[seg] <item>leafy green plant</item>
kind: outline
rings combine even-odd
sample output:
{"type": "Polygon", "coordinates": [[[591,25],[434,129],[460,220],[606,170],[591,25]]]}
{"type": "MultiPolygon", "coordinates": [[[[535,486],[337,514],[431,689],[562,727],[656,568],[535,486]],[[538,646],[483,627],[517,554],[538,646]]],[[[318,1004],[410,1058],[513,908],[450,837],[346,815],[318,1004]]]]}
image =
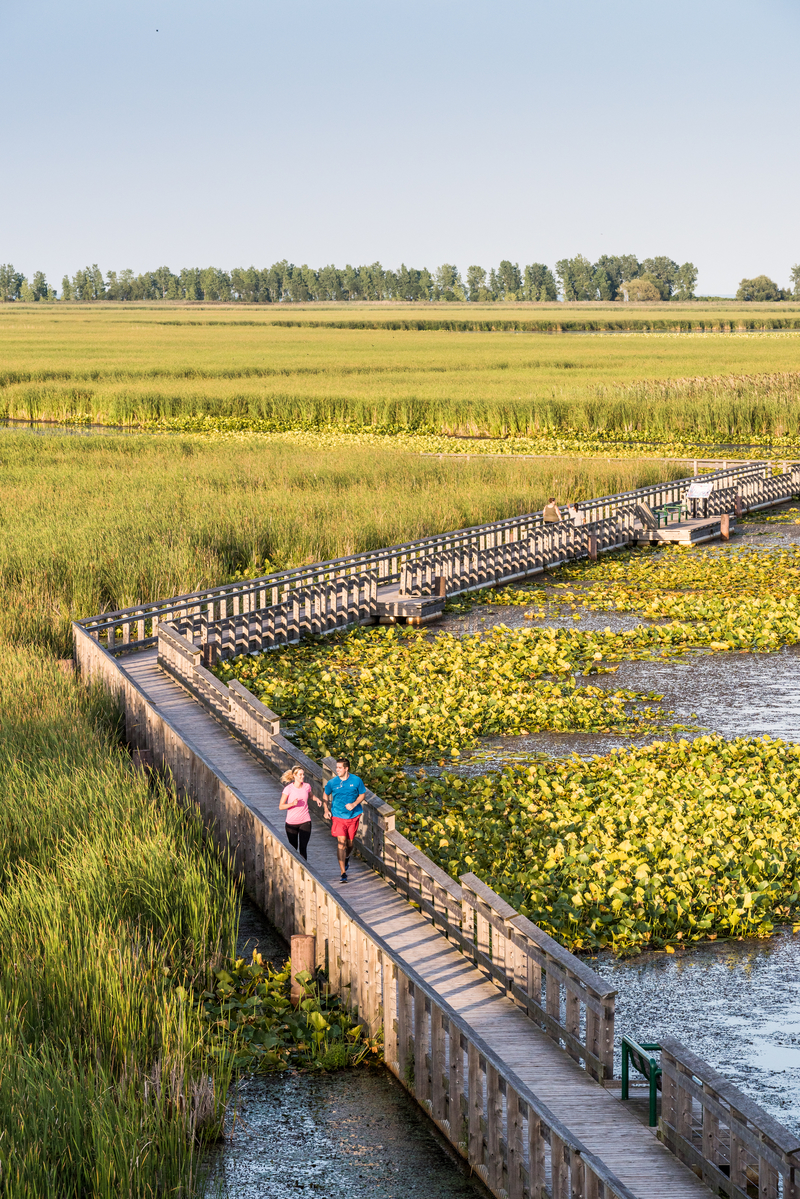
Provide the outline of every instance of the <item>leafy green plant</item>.
{"type": "Polygon", "coordinates": [[[214,971],[212,986],[197,996],[201,1018],[206,1024],[213,1053],[236,1068],[256,1072],[282,1070],[290,1066],[328,1071],[380,1059],[380,1042],[366,1038],[362,1027],[334,995],[330,995],[324,976],[315,977],[307,972],[296,976],[303,988],[303,997],[296,1008],[289,1002],[290,962],[280,970],[273,970],[255,950],[250,963],[240,958],[214,971]]]}

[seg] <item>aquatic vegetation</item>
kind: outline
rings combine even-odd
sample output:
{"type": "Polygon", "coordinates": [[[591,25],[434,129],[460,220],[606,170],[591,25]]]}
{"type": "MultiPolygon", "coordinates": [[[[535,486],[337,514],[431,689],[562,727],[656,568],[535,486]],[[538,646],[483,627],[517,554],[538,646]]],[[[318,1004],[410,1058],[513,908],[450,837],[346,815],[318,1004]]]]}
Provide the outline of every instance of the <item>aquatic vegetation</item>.
{"type": "Polygon", "coordinates": [[[398,828],[454,876],[471,869],[522,911],[574,949],[611,947],[620,952],[712,935],[768,934],[774,923],[797,918],[800,793],[800,747],[769,740],[704,738],[663,741],[589,761],[533,761],[474,779],[409,767],[455,761],[483,736],[550,730],[630,733],[663,729],[669,717],[653,703],[659,696],[584,684],[580,678],[615,669],[619,662],[703,651],[769,651],[800,640],[800,546],[757,547],[736,545],[630,551],[568,566],[535,587],[493,589],[454,601],[452,607],[491,602],[531,604],[536,622],[555,604],[559,615],[573,607],[638,612],[644,623],[620,631],[566,627],[496,628],[464,637],[396,629],[363,630],[219,665],[221,678],[237,677],[281,715],[290,734],[310,756],[347,752],[361,775],[397,809],[398,828]]]}
{"type": "MultiPolygon", "coordinates": [[[[395,767],[458,755],[482,736],[520,733],[543,729],[637,732],[656,729],[661,714],[647,702],[659,697],[621,689],[613,691],[575,683],[574,672],[596,673],[603,659],[630,646],[628,634],[580,633],[576,630],[492,630],[484,637],[441,634],[433,638],[418,630],[389,628],[355,630],[299,647],[224,661],[214,669],[225,682],[235,676],[279,715],[304,751],[315,757],[346,751],[365,778],[391,764],[395,767]]],[[[401,783],[402,775],[393,781],[392,795],[401,783]]]]}
{"type": "Polygon", "coordinates": [[[214,1055],[235,1067],[250,1072],[269,1072],[289,1067],[331,1070],[356,1066],[363,1062],[380,1060],[380,1044],[364,1036],[364,1029],[334,995],[329,995],[323,977],[315,978],[307,972],[297,977],[303,987],[303,997],[295,1008],[289,998],[290,962],[279,970],[271,969],[254,950],[251,962],[237,959],[215,970],[211,987],[195,997],[214,1055]]]}
{"type": "Polygon", "coordinates": [[[453,875],[471,869],[519,909],[573,950],[611,948],[619,953],[718,936],[768,935],[776,924],[798,919],[800,900],[800,746],[766,738],[729,740],[705,735],[694,740],[662,741],[585,761],[576,759],[540,761],[470,781],[449,775],[421,784],[402,807],[402,832],[453,875]]]}

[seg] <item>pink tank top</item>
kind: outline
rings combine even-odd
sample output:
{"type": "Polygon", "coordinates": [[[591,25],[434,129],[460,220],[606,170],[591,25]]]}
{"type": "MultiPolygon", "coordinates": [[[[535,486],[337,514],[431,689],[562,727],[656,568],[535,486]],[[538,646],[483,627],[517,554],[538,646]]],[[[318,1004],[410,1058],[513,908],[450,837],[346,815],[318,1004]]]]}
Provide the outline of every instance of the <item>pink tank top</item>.
{"type": "Polygon", "coordinates": [[[298,786],[294,783],[290,783],[285,787],[281,799],[287,799],[295,805],[285,810],[285,823],[290,825],[301,824],[310,820],[308,802],[311,796],[311,786],[307,783],[298,786]]]}

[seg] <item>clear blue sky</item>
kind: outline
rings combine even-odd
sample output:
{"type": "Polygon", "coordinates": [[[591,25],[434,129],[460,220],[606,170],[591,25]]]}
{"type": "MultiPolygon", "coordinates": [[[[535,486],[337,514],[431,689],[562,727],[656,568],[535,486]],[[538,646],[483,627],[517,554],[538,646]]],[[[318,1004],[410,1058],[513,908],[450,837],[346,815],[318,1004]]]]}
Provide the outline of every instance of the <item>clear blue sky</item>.
{"type": "Polygon", "coordinates": [[[266,264],[282,258],[312,264],[383,261],[384,265],[495,264],[503,257],[524,264],[583,253],[663,254],[698,265],[700,293],[733,293],[741,277],[766,272],[785,287],[791,265],[800,260],[800,127],[797,77],[800,5],[789,0],[644,0],[485,0],[340,1],[190,0],[6,0],[0,11],[4,87],[0,128],[0,258],[28,274],[43,268],[58,287],[63,273],[96,261],[103,269],[266,264]]]}

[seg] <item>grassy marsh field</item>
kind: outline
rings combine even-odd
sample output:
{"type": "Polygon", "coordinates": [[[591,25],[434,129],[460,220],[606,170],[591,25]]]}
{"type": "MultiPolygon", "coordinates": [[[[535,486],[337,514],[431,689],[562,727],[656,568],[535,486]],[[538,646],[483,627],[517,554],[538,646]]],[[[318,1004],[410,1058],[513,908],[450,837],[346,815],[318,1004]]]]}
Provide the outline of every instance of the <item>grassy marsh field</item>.
{"type": "MultiPolygon", "coordinates": [[[[454,435],[510,438],[500,450],[526,437],[540,453],[566,439],[610,452],[614,446],[653,442],[669,453],[681,446],[757,443],[785,450],[800,441],[800,332],[737,332],[737,322],[757,323],[760,313],[731,311],[723,323],[734,332],[603,332],[603,322],[619,321],[619,306],[595,306],[593,334],[515,331],[503,328],[497,305],[488,313],[495,325],[473,331],[385,327],[396,308],[370,314],[370,327],[356,327],[364,313],[341,306],[296,310],[153,307],[9,305],[0,315],[0,414],[10,419],[67,421],[211,431],[252,430],[273,433],[332,430],[443,438],[454,435]]],[[[763,320],[794,322],[792,305],[763,314],[763,320]]],[[[662,305],[659,319],[676,321],[685,311],[681,305],[662,305]]],[[[719,328],[721,316],[712,312],[705,321],[719,328]]],[[[466,313],[478,326],[483,312],[466,313]]],[[[541,306],[519,306],[526,313],[541,306]]]]}
{"type": "Polygon", "coordinates": [[[232,952],[238,917],[238,894],[223,860],[207,843],[199,814],[186,811],[166,789],[134,775],[116,737],[117,710],[106,695],[84,690],[58,670],[55,661],[7,644],[0,646],[0,1135],[2,1194],[21,1199],[138,1196],[192,1193],[201,1183],[195,1144],[219,1134],[231,1068],[213,1055],[198,1011],[188,1000],[189,990],[208,987],[213,969],[232,952]]]}
{"type": "MultiPolygon", "coordinates": [[[[0,1168],[8,1195],[145,1196],[202,1188],[194,1145],[217,1131],[238,1041],[209,1038],[202,1010],[185,995],[204,986],[209,1020],[226,1006],[254,1020],[252,998],[259,995],[258,1044],[288,1062],[293,1032],[276,1046],[283,983],[244,966],[213,974],[230,952],[240,903],[221,858],[209,845],[195,816],[132,773],[107,702],[58,672],[53,659],[71,654],[71,618],[539,508],[553,492],[564,503],[683,475],[686,468],[663,458],[698,439],[800,443],[798,332],[697,332],[696,323],[800,321],[790,305],[742,314],[666,305],[629,314],[570,305],[570,318],[584,325],[692,319],[695,331],[554,333],[499,327],[565,316],[565,307],[495,305],[485,312],[432,308],[427,323],[471,319],[475,328],[413,328],[407,310],[160,308],[8,305],[0,308],[0,413],[12,418],[125,425],[136,434],[0,432],[0,949],[0,1066],[0,1168]],[[419,450],[491,450],[476,463],[421,458],[419,450]],[[551,461],[525,462],[496,455],[507,450],[559,454],[551,461]],[[465,446],[447,434],[504,437],[465,446]],[[618,463],[562,451],[629,455],[618,463]],[[639,453],[646,441],[656,442],[660,460],[639,453]]],[[[624,780],[607,766],[570,773],[562,764],[492,780],[495,796],[459,781],[399,788],[400,735],[382,742],[389,766],[374,782],[403,803],[406,832],[450,871],[473,868],[576,948],[641,946],[654,929],[664,945],[720,928],[762,931],[798,907],[788,884],[795,868],[774,840],[770,805],[758,807],[760,837],[770,852],[752,857],[738,880],[720,842],[703,850],[703,812],[690,813],[692,860],[680,860],[675,840],[661,878],[636,874],[649,844],[632,838],[624,860],[613,856],[624,833],[614,794],[628,787],[631,819],[647,824],[649,796],[672,770],[702,779],[724,803],[712,746],[629,757],[624,780]],[[692,873],[706,849],[723,863],[711,884],[692,873]],[[755,893],[763,875],[781,869],[781,888],[755,893]],[[531,857],[523,833],[531,819],[543,829],[531,857]],[[589,817],[594,795],[602,795],[597,835],[589,817]],[[446,786],[451,822],[440,811],[446,786]]],[[[534,702],[520,708],[517,681],[532,675],[525,647],[502,643],[506,710],[473,711],[468,729],[452,663],[420,658],[424,640],[412,634],[396,668],[422,701],[433,683],[440,707],[428,727],[445,753],[467,745],[487,727],[653,728],[647,696],[574,693],[557,678],[565,662],[590,670],[614,639],[540,639],[534,702]]],[[[743,779],[732,832],[750,818],[751,797],[796,786],[797,765],[747,746],[733,764],[743,779]]],[[[797,623],[794,601],[770,606],[750,588],[737,609],[741,636],[786,640],[797,623]]],[[[715,591],[704,632],[658,633],[668,649],[729,637],[729,602],[715,591]]],[[[598,564],[598,604],[638,607],[609,564],[598,564]]],[[[662,615],[681,618],[680,589],[660,582],[662,615]]],[[[330,716],[358,748],[360,711],[330,716]]],[[[370,661],[376,687],[404,645],[403,634],[382,663],[370,661]]],[[[287,717],[305,718],[288,688],[283,699],[287,717]]],[[[679,797],[667,797],[655,817],[671,820],[679,797]]],[[[757,580],[762,591],[782,591],[774,575],[757,580]]],[[[458,682],[474,694],[482,667],[458,682]]],[[[302,650],[288,673],[308,670],[302,650]]]]}
{"type": "Polygon", "coordinates": [[[427,459],[411,452],[346,445],[334,450],[275,444],[256,438],[221,440],[184,436],[39,435],[9,430],[0,433],[1,500],[0,583],[0,639],[36,645],[62,656],[71,653],[70,619],[256,574],[389,545],[423,535],[540,509],[554,490],[564,503],[633,487],[665,477],[665,464],[633,460],[615,464],[589,459],[531,463],[490,458],[471,464],[427,459]]]}

